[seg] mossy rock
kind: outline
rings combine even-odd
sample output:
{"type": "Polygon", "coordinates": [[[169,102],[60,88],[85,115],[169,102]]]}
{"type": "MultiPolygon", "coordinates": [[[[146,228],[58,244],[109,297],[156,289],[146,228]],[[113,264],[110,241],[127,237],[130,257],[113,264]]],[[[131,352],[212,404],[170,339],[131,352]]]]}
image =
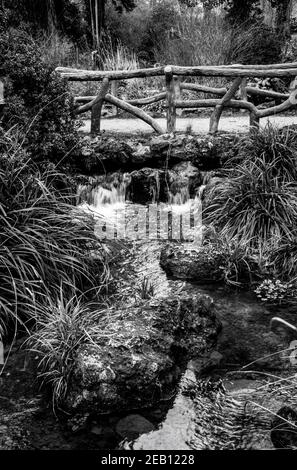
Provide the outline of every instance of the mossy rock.
{"type": "Polygon", "coordinates": [[[96,342],[82,345],[77,352],[77,358],[65,404],[68,410],[72,413],[99,415],[103,413],[126,411],[155,405],[173,393],[189,359],[210,354],[215,346],[220,327],[216,317],[214,304],[210,296],[200,295],[190,296],[181,293],[170,298],[156,299],[133,306],[106,312],[109,319],[102,327],[102,333],[96,342]]]}
{"type": "Polygon", "coordinates": [[[201,284],[215,283],[223,281],[223,265],[226,261],[223,253],[211,245],[204,246],[196,249],[190,249],[186,248],[181,245],[169,245],[162,249],[160,260],[161,266],[170,277],[177,279],[191,280],[201,284]]]}

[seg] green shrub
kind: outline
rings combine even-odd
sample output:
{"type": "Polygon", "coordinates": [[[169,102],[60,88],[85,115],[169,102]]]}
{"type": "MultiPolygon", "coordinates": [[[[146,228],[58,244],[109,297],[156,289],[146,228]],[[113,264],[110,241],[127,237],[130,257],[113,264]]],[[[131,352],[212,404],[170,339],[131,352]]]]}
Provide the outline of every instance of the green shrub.
{"type": "Polygon", "coordinates": [[[229,61],[234,63],[251,64],[269,64],[278,63],[281,61],[282,51],[282,41],[271,27],[270,27],[260,22],[259,23],[236,26],[233,28],[232,39],[232,43],[229,54],[229,61]]]}
{"type": "Polygon", "coordinates": [[[154,48],[156,61],[166,64],[171,64],[188,66],[207,65],[215,65],[226,64],[229,60],[230,50],[232,46],[232,33],[227,26],[223,15],[211,12],[201,17],[201,9],[197,7],[193,9],[187,9],[180,14],[176,13],[173,25],[175,33],[175,37],[171,37],[169,34],[156,36],[154,48]]]}
{"type": "Polygon", "coordinates": [[[279,304],[283,304],[296,299],[297,294],[296,285],[292,282],[283,282],[277,279],[277,280],[266,279],[254,290],[259,300],[266,303],[279,304]]]}
{"type": "Polygon", "coordinates": [[[63,196],[56,186],[63,183],[63,176],[50,169],[40,171],[26,155],[17,141],[2,136],[0,148],[1,152],[0,167],[0,332],[7,331],[12,321],[25,323],[37,316],[36,304],[46,302],[49,296],[55,297],[60,293],[61,285],[65,296],[74,289],[82,293],[91,290],[89,295],[96,295],[102,287],[108,274],[105,261],[105,253],[95,236],[93,218],[84,214],[74,206],[75,198],[64,189],[63,196]],[[91,253],[95,248],[98,252],[95,265],[92,260],[91,253]]]}
{"type": "Polygon", "coordinates": [[[275,128],[271,124],[267,124],[260,132],[252,132],[250,135],[240,139],[236,146],[237,148],[236,157],[226,162],[226,167],[231,168],[236,164],[240,163],[249,165],[249,163],[261,161],[265,165],[272,168],[273,175],[279,177],[282,182],[294,183],[297,179],[297,132],[295,127],[289,127],[281,129],[275,128]]]}
{"type": "Polygon", "coordinates": [[[2,74],[5,79],[5,91],[6,103],[2,124],[6,130],[16,125],[24,136],[24,145],[30,153],[31,157],[36,161],[47,159],[57,162],[77,146],[79,142],[76,125],[74,120],[72,99],[66,84],[41,57],[38,45],[28,34],[19,30],[10,29],[0,36],[0,59],[2,74]]]}
{"type": "Polygon", "coordinates": [[[222,272],[224,282],[228,285],[235,286],[247,285],[253,282],[259,277],[261,269],[259,256],[257,257],[256,252],[248,245],[238,240],[238,238],[231,238],[227,235],[219,232],[212,226],[205,227],[204,240],[204,244],[208,248],[210,257],[220,259],[220,268],[222,272]]]}
{"type": "Polygon", "coordinates": [[[160,48],[168,44],[168,39],[169,33],[172,28],[175,29],[176,25],[176,12],[173,4],[168,0],[165,1],[156,3],[156,4],[151,11],[146,21],[146,26],[141,43],[139,47],[139,54],[144,61],[151,63],[158,61],[158,58],[155,52],[160,48]]]}

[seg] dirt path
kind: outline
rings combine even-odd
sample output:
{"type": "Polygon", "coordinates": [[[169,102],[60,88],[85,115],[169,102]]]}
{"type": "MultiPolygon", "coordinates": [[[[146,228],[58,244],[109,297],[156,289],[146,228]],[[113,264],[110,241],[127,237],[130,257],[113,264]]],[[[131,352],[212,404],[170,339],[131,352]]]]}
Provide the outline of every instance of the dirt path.
{"type": "MultiPolygon", "coordinates": [[[[102,130],[105,131],[131,134],[132,133],[144,133],[149,134],[153,132],[152,128],[144,122],[138,119],[131,119],[110,118],[102,120],[102,130]]],[[[235,115],[221,118],[220,123],[219,130],[229,132],[247,132],[249,128],[249,115],[235,115]]],[[[177,118],[177,131],[183,132],[191,128],[192,133],[207,133],[209,128],[209,117],[203,117],[199,118],[177,118]]],[[[297,124],[297,116],[271,116],[271,117],[261,119],[261,126],[265,126],[268,121],[275,125],[282,127],[288,125],[297,124]]],[[[165,134],[166,124],[166,119],[164,118],[155,119],[163,129],[165,134]]],[[[90,132],[90,120],[87,120],[81,130],[84,132],[90,132]]]]}

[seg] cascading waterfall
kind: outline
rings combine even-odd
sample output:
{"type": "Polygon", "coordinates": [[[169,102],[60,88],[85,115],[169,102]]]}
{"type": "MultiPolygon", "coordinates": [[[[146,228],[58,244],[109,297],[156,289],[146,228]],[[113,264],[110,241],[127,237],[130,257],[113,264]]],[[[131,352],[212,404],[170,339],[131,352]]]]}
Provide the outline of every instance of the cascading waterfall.
{"type": "MultiPolygon", "coordinates": [[[[176,234],[181,230],[181,239],[188,240],[196,237],[195,232],[196,222],[200,216],[202,191],[198,190],[196,196],[191,198],[190,191],[190,179],[184,175],[180,175],[175,172],[168,173],[168,181],[162,182],[160,178],[160,173],[158,169],[148,176],[151,187],[151,199],[145,204],[136,204],[129,200],[129,186],[131,182],[131,175],[127,173],[122,175],[118,173],[97,179],[93,179],[92,185],[86,186],[80,186],[78,189],[78,198],[80,207],[85,211],[92,214],[96,217],[104,220],[107,228],[118,233],[127,223],[138,225],[137,217],[140,212],[146,209],[146,215],[142,215],[147,221],[144,225],[150,222],[150,230],[155,229],[158,234],[157,225],[159,228],[162,239],[167,232],[173,237],[171,230],[176,234]],[[159,197],[161,188],[161,184],[166,184],[168,198],[168,202],[159,202],[159,197]],[[171,228],[167,228],[167,222],[156,222],[164,216],[171,228]],[[159,211],[158,215],[152,216],[152,211],[159,211]]],[[[140,229],[135,229],[136,233],[140,229]]],[[[180,238],[177,234],[176,239],[180,238]]]]}
{"type": "Polygon", "coordinates": [[[105,181],[101,178],[99,179],[97,184],[91,186],[89,185],[79,185],[77,199],[80,207],[87,212],[90,212],[94,215],[102,216],[108,219],[112,219],[113,215],[116,210],[124,209],[126,204],[126,198],[127,188],[131,180],[130,174],[126,173],[120,176],[117,174],[109,181],[105,181]]]}
{"type": "MultiPolygon", "coordinates": [[[[99,209],[105,206],[120,206],[118,205],[129,203],[127,196],[127,189],[131,181],[130,174],[127,173],[122,175],[122,180],[117,176],[116,180],[107,181],[103,182],[101,177],[98,181],[98,184],[94,186],[86,185],[80,185],[78,188],[78,200],[80,204],[86,204],[95,209],[99,209]]],[[[179,187],[174,192],[168,187],[168,204],[174,206],[181,206],[187,204],[189,200],[191,200],[189,189],[189,182],[184,180],[181,183],[176,185],[179,187]]],[[[152,200],[147,203],[158,204],[158,197],[160,193],[160,178],[159,173],[157,170],[154,175],[155,180],[155,184],[152,190],[152,200]]]]}
{"type": "Polygon", "coordinates": [[[182,186],[180,187],[178,192],[174,194],[170,191],[169,192],[169,204],[173,206],[180,206],[186,204],[191,198],[190,199],[189,185],[187,184],[186,186],[182,186]]]}

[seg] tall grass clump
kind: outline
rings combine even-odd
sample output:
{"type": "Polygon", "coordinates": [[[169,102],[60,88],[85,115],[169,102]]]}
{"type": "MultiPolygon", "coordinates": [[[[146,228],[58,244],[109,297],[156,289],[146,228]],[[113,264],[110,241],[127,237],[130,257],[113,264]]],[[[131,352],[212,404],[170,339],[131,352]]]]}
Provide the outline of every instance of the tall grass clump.
{"type": "Polygon", "coordinates": [[[100,321],[102,317],[102,312],[91,303],[87,303],[83,301],[75,293],[71,298],[66,298],[61,290],[60,295],[55,298],[49,298],[46,304],[40,304],[37,306],[38,314],[36,322],[36,329],[26,342],[28,348],[39,356],[38,372],[38,376],[42,384],[51,387],[53,407],[55,409],[61,405],[67,394],[68,388],[77,360],[77,351],[83,344],[95,341],[100,333],[101,326],[100,321]]]}
{"type": "Polygon", "coordinates": [[[136,55],[134,51],[123,45],[121,42],[117,41],[116,44],[113,44],[110,39],[106,39],[106,40],[102,42],[102,46],[100,50],[100,56],[103,66],[104,70],[134,70],[139,68],[139,63],[136,55]]]}
{"type": "Polygon", "coordinates": [[[241,241],[251,246],[261,246],[275,238],[281,239],[283,237],[292,238],[295,232],[297,216],[297,193],[296,170],[297,159],[296,146],[296,132],[287,130],[278,130],[269,126],[260,131],[252,133],[249,139],[241,142],[242,146],[241,156],[229,162],[228,179],[213,188],[209,200],[212,200],[205,209],[205,221],[212,222],[225,234],[231,237],[236,237],[241,241]]]}
{"type": "Polygon", "coordinates": [[[27,156],[17,141],[5,134],[1,136],[0,149],[1,153],[0,164],[0,332],[7,333],[13,323],[21,323],[27,327],[37,314],[36,305],[46,303],[49,297],[55,297],[63,285],[65,296],[75,288],[79,294],[88,291],[96,296],[105,281],[107,273],[103,248],[99,246],[93,230],[93,219],[77,210],[74,205],[75,199],[65,188],[61,193],[62,176],[53,169],[40,170],[27,156]],[[94,248],[98,251],[96,267],[89,254],[94,248]]]}
{"type": "Polygon", "coordinates": [[[173,37],[169,35],[158,43],[156,37],[155,52],[155,56],[158,62],[169,64],[189,66],[200,65],[217,65],[226,64],[229,58],[229,54],[232,38],[232,34],[230,28],[226,28],[226,22],[223,15],[214,12],[210,12],[206,15],[201,14],[200,8],[192,8],[186,10],[181,14],[176,16],[175,33],[173,37]]]}
{"type": "Polygon", "coordinates": [[[283,43],[281,39],[272,28],[259,21],[254,23],[249,22],[242,24],[234,25],[230,30],[230,45],[228,53],[228,59],[229,63],[256,64],[269,64],[281,62],[283,43]]]}
{"type": "Polygon", "coordinates": [[[233,167],[235,163],[249,164],[249,162],[253,162],[262,161],[264,165],[272,166],[274,175],[279,177],[282,182],[294,183],[297,179],[297,133],[295,127],[279,129],[268,123],[260,132],[254,132],[239,141],[236,151],[237,155],[227,163],[227,167],[233,167]]]}

